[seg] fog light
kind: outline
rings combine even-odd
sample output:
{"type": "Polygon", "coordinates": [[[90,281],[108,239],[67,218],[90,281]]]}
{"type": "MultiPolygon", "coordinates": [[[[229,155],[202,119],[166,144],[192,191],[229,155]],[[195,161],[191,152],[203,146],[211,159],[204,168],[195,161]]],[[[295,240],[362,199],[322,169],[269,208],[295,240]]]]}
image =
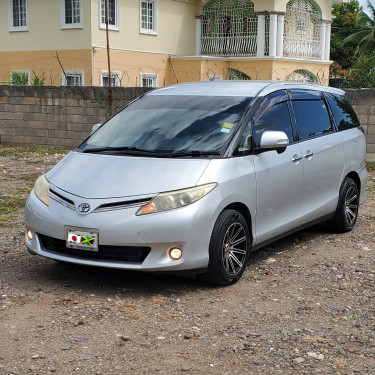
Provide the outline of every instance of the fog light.
{"type": "Polygon", "coordinates": [[[29,240],[32,240],[33,238],[33,234],[29,229],[27,232],[27,236],[29,240]]]}
{"type": "Polygon", "coordinates": [[[169,255],[171,259],[175,260],[179,260],[182,256],[182,250],[179,248],[175,247],[170,249],[169,250],[169,255]]]}

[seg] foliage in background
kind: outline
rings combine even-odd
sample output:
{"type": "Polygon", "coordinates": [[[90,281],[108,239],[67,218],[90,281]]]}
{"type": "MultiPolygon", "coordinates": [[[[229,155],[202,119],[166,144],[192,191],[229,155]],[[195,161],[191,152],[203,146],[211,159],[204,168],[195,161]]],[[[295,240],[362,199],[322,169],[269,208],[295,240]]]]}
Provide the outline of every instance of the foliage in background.
{"type": "MultiPolygon", "coordinates": [[[[17,72],[13,71],[12,73],[11,71],[11,80],[10,84],[13,85],[28,85],[29,81],[28,74],[26,73],[17,72]]],[[[46,79],[44,75],[40,76],[36,75],[35,73],[31,79],[31,85],[38,86],[44,85],[46,79]]]]}
{"type": "Polygon", "coordinates": [[[361,56],[367,54],[371,54],[375,49],[375,9],[373,4],[368,0],[367,10],[369,14],[362,11],[357,15],[356,22],[357,26],[360,30],[346,37],[344,41],[344,45],[351,45],[355,44],[356,47],[354,52],[355,56],[361,56]]]}
{"type": "Polygon", "coordinates": [[[15,71],[11,72],[11,84],[14,85],[28,85],[29,81],[28,79],[28,75],[26,73],[14,72],[15,71]]]}
{"type": "Polygon", "coordinates": [[[356,42],[348,42],[344,44],[344,40],[358,30],[357,19],[362,10],[357,0],[354,0],[349,3],[335,4],[333,5],[332,12],[335,17],[332,23],[331,50],[331,59],[344,69],[348,69],[352,67],[354,55],[354,52],[357,47],[356,42]]]}
{"type": "Polygon", "coordinates": [[[44,75],[40,76],[39,76],[36,74],[34,74],[34,76],[32,78],[31,84],[34,86],[41,86],[45,84],[45,81],[46,79],[44,75]]]}
{"type": "Polygon", "coordinates": [[[370,55],[363,55],[356,59],[352,70],[347,78],[344,83],[344,87],[349,88],[375,88],[375,51],[370,55]]]}

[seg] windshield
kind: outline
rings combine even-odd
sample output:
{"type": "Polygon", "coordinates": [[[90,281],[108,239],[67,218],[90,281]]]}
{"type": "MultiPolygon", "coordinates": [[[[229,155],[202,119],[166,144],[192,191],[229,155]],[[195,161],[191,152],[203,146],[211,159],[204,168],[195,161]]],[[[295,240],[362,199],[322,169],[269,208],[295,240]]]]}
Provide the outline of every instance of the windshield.
{"type": "Polygon", "coordinates": [[[251,98],[241,97],[227,97],[148,95],[137,100],[113,117],[85,141],[79,148],[84,152],[115,152],[138,151],[154,153],[183,155],[190,152],[199,155],[219,152],[221,148],[229,139],[238,127],[244,113],[250,102],[251,98]]]}

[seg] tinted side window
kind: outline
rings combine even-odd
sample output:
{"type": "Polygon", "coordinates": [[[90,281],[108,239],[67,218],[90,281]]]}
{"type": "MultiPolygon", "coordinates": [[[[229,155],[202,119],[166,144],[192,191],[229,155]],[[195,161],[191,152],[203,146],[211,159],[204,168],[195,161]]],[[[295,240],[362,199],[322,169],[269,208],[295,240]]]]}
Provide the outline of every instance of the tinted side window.
{"type": "Polygon", "coordinates": [[[332,131],[332,127],[326,105],[323,100],[301,100],[299,101],[293,101],[292,104],[300,136],[300,140],[304,140],[318,136],[332,131]]]}
{"type": "Polygon", "coordinates": [[[288,105],[286,101],[288,96],[283,92],[273,94],[266,98],[259,108],[254,118],[254,139],[256,146],[260,146],[260,139],[263,132],[267,130],[282,131],[287,134],[290,144],[294,141],[288,105]]]}
{"type": "Polygon", "coordinates": [[[356,115],[347,98],[343,95],[336,95],[331,93],[327,93],[328,102],[331,108],[339,131],[361,126],[356,115]]]}

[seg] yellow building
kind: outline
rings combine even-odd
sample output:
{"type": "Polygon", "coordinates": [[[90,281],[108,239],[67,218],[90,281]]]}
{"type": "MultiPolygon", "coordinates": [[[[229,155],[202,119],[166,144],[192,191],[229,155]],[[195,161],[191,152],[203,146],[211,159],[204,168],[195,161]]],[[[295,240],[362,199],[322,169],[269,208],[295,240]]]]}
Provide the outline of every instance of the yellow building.
{"type": "MultiPolygon", "coordinates": [[[[204,80],[229,79],[262,79],[304,81],[328,84],[330,61],[329,57],[332,3],[346,0],[137,0],[108,0],[109,36],[112,84],[119,86],[163,86],[175,83],[204,80]]],[[[36,78],[43,78],[46,85],[108,85],[108,77],[105,20],[105,0],[1,0],[0,5],[0,82],[9,82],[13,72],[20,72],[31,82],[36,78]]]]}

